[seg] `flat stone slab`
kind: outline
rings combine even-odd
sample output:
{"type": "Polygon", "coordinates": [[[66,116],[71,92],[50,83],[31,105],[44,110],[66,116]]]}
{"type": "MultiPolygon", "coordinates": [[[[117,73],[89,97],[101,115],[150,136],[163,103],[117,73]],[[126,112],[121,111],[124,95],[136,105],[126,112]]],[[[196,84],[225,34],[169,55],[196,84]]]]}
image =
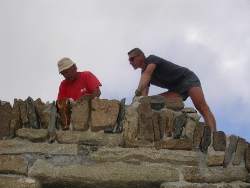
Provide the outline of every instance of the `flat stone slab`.
{"type": "Polygon", "coordinates": [[[155,142],[155,148],[158,149],[162,149],[179,150],[192,150],[192,140],[188,139],[171,139],[167,140],[162,140],[155,142]]]}
{"type": "Polygon", "coordinates": [[[36,142],[45,142],[47,140],[48,136],[48,131],[45,129],[37,129],[25,128],[21,128],[16,131],[16,135],[21,138],[24,139],[31,140],[29,141],[36,142]]]}
{"type": "Polygon", "coordinates": [[[207,183],[197,183],[179,182],[166,182],[161,184],[160,188],[219,188],[217,187],[224,188],[236,188],[240,187],[242,188],[246,188],[250,187],[250,183],[241,182],[223,183],[224,182],[215,184],[207,183]]]}
{"type": "Polygon", "coordinates": [[[38,179],[46,186],[50,185],[57,186],[63,185],[69,187],[97,187],[109,188],[120,187],[133,187],[131,188],[140,187],[150,188],[155,187],[160,187],[161,182],[170,182],[179,180],[179,175],[178,170],[171,167],[152,165],[136,165],[120,163],[109,163],[89,165],[59,166],[53,166],[45,161],[40,159],[36,161],[33,167],[30,171],[29,175],[38,179]]]}
{"type": "Polygon", "coordinates": [[[115,147],[120,145],[122,141],[122,134],[111,134],[100,132],[96,132],[84,131],[86,132],[78,131],[58,131],[56,134],[56,139],[58,143],[75,144],[86,142],[93,143],[99,146],[104,146],[115,147]]]}
{"type": "Polygon", "coordinates": [[[249,181],[249,176],[247,171],[245,167],[237,166],[238,167],[234,167],[220,168],[222,167],[215,168],[211,168],[191,167],[183,167],[183,170],[184,180],[188,182],[197,183],[205,183],[203,182],[210,183],[218,183],[225,182],[227,183],[235,181],[245,181],[245,182],[249,181]]]}
{"type": "Polygon", "coordinates": [[[1,155],[20,154],[41,154],[60,155],[77,155],[78,153],[78,145],[76,144],[59,144],[55,143],[51,144],[47,143],[33,143],[26,140],[22,140],[15,139],[11,140],[0,140],[0,153],[1,155]]]}
{"type": "Polygon", "coordinates": [[[0,174],[14,174],[27,175],[28,167],[28,161],[24,158],[20,156],[16,155],[0,155],[0,174]]]}
{"type": "Polygon", "coordinates": [[[174,150],[176,151],[170,150],[159,150],[148,148],[138,148],[134,149],[128,148],[120,148],[118,147],[114,148],[102,147],[97,150],[90,155],[91,160],[96,163],[110,162],[114,163],[117,162],[121,162],[135,164],[140,164],[141,162],[146,163],[154,163],[165,164],[167,163],[171,165],[183,165],[198,166],[199,162],[199,154],[198,152],[186,151],[174,150]]]}
{"type": "Polygon", "coordinates": [[[225,152],[223,151],[215,151],[212,146],[209,146],[208,149],[207,154],[205,160],[206,167],[207,166],[222,166],[223,164],[225,152]]]}
{"type": "Polygon", "coordinates": [[[0,187],[3,188],[43,188],[42,184],[37,180],[33,178],[23,176],[7,175],[0,175],[0,187]]]}

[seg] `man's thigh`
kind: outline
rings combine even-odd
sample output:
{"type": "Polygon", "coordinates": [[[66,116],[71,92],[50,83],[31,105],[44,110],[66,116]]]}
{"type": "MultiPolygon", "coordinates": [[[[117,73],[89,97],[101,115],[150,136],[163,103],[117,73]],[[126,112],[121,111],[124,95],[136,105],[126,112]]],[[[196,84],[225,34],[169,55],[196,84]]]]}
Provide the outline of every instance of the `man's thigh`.
{"type": "Polygon", "coordinates": [[[168,91],[160,94],[158,95],[160,95],[167,99],[171,98],[182,97],[179,93],[171,92],[168,91]]]}
{"type": "Polygon", "coordinates": [[[195,106],[199,105],[203,105],[206,104],[205,98],[203,92],[202,88],[198,86],[199,87],[193,87],[188,90],[188,93],[195,106]]]}

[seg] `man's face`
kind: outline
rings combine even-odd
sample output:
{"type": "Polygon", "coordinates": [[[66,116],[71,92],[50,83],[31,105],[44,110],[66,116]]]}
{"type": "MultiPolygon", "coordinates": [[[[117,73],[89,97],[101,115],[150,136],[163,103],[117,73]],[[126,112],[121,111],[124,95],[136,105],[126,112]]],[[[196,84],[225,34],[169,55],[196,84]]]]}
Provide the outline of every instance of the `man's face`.
{"type": "Polygon", "coordinates": [[[140,55],[139,53],[139,55],[134,53],[130,53],[132,54],[129,54],[129,61],[131,65],[132,65],[135,70],[140,66],[140,57],[139,59],[140,55]]]}
{"type": "Polygon", "coordinates": [[[66,79],[71,82],[75,80],[76,79],[78,75],[77,72],[77,68],[74,66],[71,67],[60,72],[60,75],[61,73],[64,77],[66,79]]]}

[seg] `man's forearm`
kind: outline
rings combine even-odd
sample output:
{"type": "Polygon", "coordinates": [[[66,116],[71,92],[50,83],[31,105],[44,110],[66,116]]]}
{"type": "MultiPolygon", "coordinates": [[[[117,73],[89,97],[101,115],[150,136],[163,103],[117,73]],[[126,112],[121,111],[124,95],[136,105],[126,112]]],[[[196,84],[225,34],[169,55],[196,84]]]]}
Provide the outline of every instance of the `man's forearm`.
{"type": "Polygon", "coordinates": [[[147,74],[142,74],[141,77],[140,82],[138,88],[140,91],[143,91],[149,84],[151,77],[151,75],[147,74]]]}
{"type": "Polygon", "coordinates": [[[93,98],[98,97],[99,98],[101,94],[100,88],[98,87],[94,89],[93,88],[92,94],[93,98]]]}

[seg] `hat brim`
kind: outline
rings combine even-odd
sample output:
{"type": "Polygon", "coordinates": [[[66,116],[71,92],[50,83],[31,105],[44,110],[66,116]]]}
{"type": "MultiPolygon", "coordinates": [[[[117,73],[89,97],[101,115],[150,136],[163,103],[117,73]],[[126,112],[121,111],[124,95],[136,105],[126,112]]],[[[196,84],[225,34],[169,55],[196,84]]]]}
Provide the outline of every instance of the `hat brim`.
{"type": "Polygon", "coordinates": [[[71,63],[65,66],[59,68],[59,73],[60,73],[64,70],[68,69],[69,68],[75,64],[74,62],[71,63]]]}

